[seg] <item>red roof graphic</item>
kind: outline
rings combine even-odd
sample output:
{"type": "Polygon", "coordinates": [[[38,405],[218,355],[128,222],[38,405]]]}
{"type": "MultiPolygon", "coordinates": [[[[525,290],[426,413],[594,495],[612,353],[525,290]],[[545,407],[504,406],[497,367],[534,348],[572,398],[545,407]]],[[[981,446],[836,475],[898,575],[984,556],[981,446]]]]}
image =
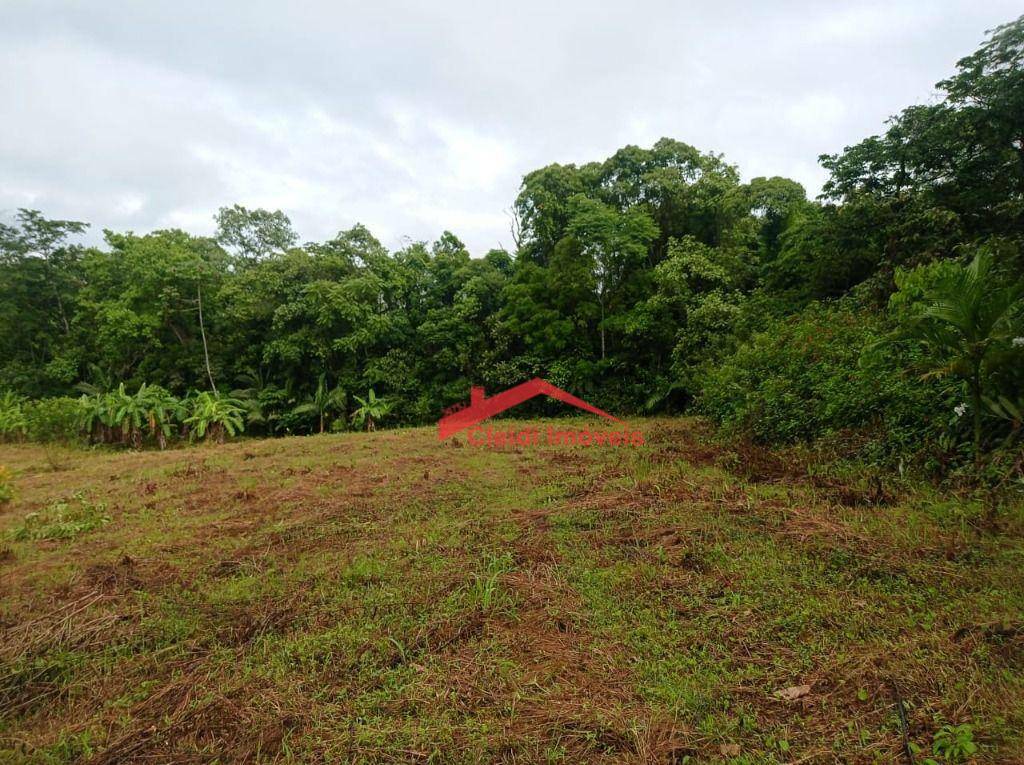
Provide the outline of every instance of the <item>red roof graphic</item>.
{"type": "Polygon", "coordinates": [[[469,405],[445,415],[438,422],[438,439],[442,440],[539,395],[545,395],[564,402],[583,410],[619,423],[619,419],[540,378],[535,378],[486,399],[483,387],[473,386],[469,405]]]}

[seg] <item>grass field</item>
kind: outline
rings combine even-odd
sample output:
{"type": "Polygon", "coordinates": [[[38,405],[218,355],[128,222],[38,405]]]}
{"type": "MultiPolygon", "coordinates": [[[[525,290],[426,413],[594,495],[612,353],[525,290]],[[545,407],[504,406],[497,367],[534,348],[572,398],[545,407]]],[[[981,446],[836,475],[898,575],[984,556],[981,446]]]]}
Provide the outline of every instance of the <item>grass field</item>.
{"type": "Polygon", "coordinates": [[[796,457],[717,446],[695,420],[637,420],[649,443],[643,448],[547,447],[493,450],[437,442],[434,428],[252,441],[158,452],[46,451],[34,445],[0,446],[0,463],[14,472],[15,499],[0,512],[0,761],[21,762],[588,762],[731,763],[904,762],[897,699],[903,700],[911,742],[922,748],[915,762],[1024,762],[1024,523],[1018,511],[1005,511],[999,532],[982,529],[980,505],[932,490],[838,478],[809,470],[796,457]]]}

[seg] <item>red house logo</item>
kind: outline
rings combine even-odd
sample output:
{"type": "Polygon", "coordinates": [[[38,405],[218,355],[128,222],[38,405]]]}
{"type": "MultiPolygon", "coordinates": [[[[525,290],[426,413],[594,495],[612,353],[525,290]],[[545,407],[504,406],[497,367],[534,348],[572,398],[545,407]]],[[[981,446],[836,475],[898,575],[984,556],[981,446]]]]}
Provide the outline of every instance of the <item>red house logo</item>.
{"type": "Polygon", "coordinates": [[[488,398],[485,396],[483,387],[472,386],[469,405],[459,404],[449,408],[438,422],[438,439],[443,440],[483,421],[539,395],[545,395],[573,406],[617,423],[621,420],[540,378],[535,378],[488,398]]]}

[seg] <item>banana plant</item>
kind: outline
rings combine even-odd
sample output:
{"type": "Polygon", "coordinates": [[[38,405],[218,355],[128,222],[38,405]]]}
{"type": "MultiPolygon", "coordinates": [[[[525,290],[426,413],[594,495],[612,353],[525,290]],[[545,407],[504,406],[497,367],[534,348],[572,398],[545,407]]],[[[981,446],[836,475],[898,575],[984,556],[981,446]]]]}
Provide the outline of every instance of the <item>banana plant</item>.
{"type": "Polygon", "coordinates": [[[189,428],[190,440],[209,438],[218,443],[223,443],[226,437],[232,437],[244,431],[244,420],[245,410],[242,402],[236,399],[204,391],[197,394],[192,401],[190,416],[183,421],[189,428]]]}
{"type": "Polygon", "coordinates": [[[80,427],[88,436],[90,443],[113,443],[121,440],[121,432],[117,419],[117,413],[120,401],[117,391],[110,392],[97,392],[82,395],[79,400],[79,409],[80,427]]]}
{"type": "Polygon", "coordinates": [[[179,410],[179,400],[160,386],[151,386],[147,389],[144,399],[148,432],[155,437],[160,449],[166,449],[167,440],[173,433],[179,410]]]}
{"type": "Polygon", "coordinates": [[[120,427],[122,439],[136,449],[142,446],[143,425],[149,421],[148,398],[147,386],[144,382],[134,395],[127,393],[124,383],[120,383],[115,393],[116,407],[114,411],[114,419],[115,425],[120,427]]]}
{"type": "Polygon", "coordinates": [[[353,396],[360,405],[353,413],[352,418],[357,428],[361,428],[365,425],[366,432],[375,431],[377,422],[389,414],[393,406],[391,402],[386,399],[377,397],[372,387],[365,399],[359,396],[353,396]]]}
{"type": "Polygon", "coordinates": [[[325,420],[329,413],[341,411],[345,404],[345,392],[338,386],[328,388],[326,373],[319,375],[317,388],[313,395],[292,410],[293,414],[316,414],[319,419],[319,432],[323,433],[325,429],[325,420]]]}

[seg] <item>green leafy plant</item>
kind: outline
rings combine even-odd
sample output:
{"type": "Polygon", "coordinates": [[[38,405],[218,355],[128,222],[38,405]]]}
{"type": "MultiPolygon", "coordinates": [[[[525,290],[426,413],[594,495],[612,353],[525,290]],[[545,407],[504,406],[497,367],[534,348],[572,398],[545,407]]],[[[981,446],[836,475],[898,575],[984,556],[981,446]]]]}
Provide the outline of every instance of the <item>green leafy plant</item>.
{"type": "Polygon", "coordinates": [[[110,518],[107,514],[105,504],[88,502],[83,492],[78,492],[71,499],[56,501],[43,510],[26,515],[21,524],[11,530],[11,537],[16,541],[70,539],[98,528],[110,522],[110,518]]]}
{"type": "Polygon", "coordinates": [[[1006,396],[999,396],[992,398],[985,395],[982,399],[989,411],[997,417],[1009,423],[1012,429],[1006,441],[1010,441],[1019,434],[1024,423],[1024,395],[1020,398],[1013,400],[1006,396]]]}
{"type": "Polygon", "coordinates": [[[159,386],[149,386],[143,395],[141,389],[138,395],[142,395],[144,400],[145,426],[149,434],[154,438],[161,449],[166,448],[167,442],[174,432],[176,421],[180,419],[181,410],[178,399],[159,386]]]}
{"type": "Polygon", "coordinates": [[[90,443],[112,443],[114,439],[116,416],[116,396],[111,393],[93,392],[95,393],[84,393],[79,399],[78,414],[80,427],[88,437],[90,443]]]}
{"type": "Polygon", "coordinates": [[[26,435],[30,440],[41,443],[68,443],[77,439],[79,432],[78,400],[67,397],[57,397],[31,401],[25,404],[26,435]]]}
{"type": "Polygon", "coordinates": [[[0,396],[0,441],[8,442],[21,440],[25,437],[27,430],[27,424],[24,412],[25,399],[9,391],[4,391],[0,396]]]}
{"type": "Polygon", "coordinates": [[[762,443],[792,443],[862,431],[868,439],[859,448],[880,460],[893,460],[920,450],[938,438],[940,425],[933,414],[947,396],[938,382],[904,374],[904,366],[912,361],[903,347],[888,348],[885,354],[868,351],[885,339],[886,325],[876,317],[845,302],[827,306],[814,303],[797,316],[772,323],[765,331],[756,334],[705,378],[699,407],[719,424],[762,443]]]}
{"type": "Polygon", "coordinates": [[[123,441],[136,448],[141,447],[143,424],[148,421],[148,406],[146,386],[144,382],[136,394],[132,395],[126,392],[124,383],[120,383],[115,395],[114,420],[115,425],[120,428],[123,441]]]}
{"type": "Polygon", "coordinates": [[[338,385],[333,388],[328,387],[326,373],[319,375],[316,391],[305,401],[292,409],[292,413],[297,415],[308,414],[316,414],[319,421],[319,432],[324,433],[326,420],[330,413],[341,411],[345,405],[345,393],[338,385]]]}
{"type": "Polygon", "coordinates": [[[268,382],[262,370],[258,368],[251,368],[243,371],[238,375],[237,381],[240,387],[231,391],[231,397],[240,401],[245,411],[245,420],[250,429],[267,434],[275,434],[279,426],[281,403],[290,398],[287,393],[268,382]]]}
{"type": "Polygon", "coordinates": [[[93,443],[123,443],[139,449],[147,438],[153,439],[161,449],[165,448],[170,437],[174,434],[176,422],[180,421],[182,413],[178,399],[159,386],[143,383],[134,394],[128,393],[123,382],[114,391],[86,393],[78,401],[78,425],[93,443]]]}
{"type": "Polygon", "coordinates": [[[244,431],[244,420],[245,410],[242,402],[236,399],[204,391],[199,393],[192,401],[190,414],[184,421],[189,427],[190,440],[208,438],[218,443],[223,443],[226,437],[232,437],[244,431]]]}
{"type": "Polygon", "coordinates": [[[375,392],[371,387],[365,399],[359,396],[353,396],[360,405],[353,413],[352,418],[356,427],[361,429],[365,426],[366,431],[372,431],[376,429],[376,423],[388,415],[392,408],[392,403],[386,399],[377,397],[375,392]]]}
{"type": "Polygon", "coordinates": [[[63,459],[66,453],[64,447],[79,439],[79,405],[76,399],[68,397],[57,397],[29,401],[25,406],[26,435],[30,440],[43,445],[45,457],[52,471],[66,468],[63,459]]]}
{"type": "Polygon", "coordinates": [[[955,726],[948,724],[942,726],[933,736],[932,754],[939,759],[929,758],[925,760],[926,765],[940,765],[940,762],[952,765],[968,762],[979,749],[973,738],[973,726],[965,723],[955,726]]]}
{"type": "MultiPolygon", "coordinates": [[[[982,416],[984,399],[989,388],[991,371],[986,364],[999,345],[1009,345],[1014,337],[1024,303],[1024,282],[1012,283],[995,269],[992,254],[980,249],[970,263],[946,270],[934,283],[924,290],[921,309],[911,317],[900,334],[922,343],[929,352],[925,357],[928,368],[924,377],[953,376],[963,381],[967,387],[972,423],[972,444],[976,464],[980,464],[983,448],[982,416]]],[[[897,276],[898,285],[907,277],[897,276]]]]}

